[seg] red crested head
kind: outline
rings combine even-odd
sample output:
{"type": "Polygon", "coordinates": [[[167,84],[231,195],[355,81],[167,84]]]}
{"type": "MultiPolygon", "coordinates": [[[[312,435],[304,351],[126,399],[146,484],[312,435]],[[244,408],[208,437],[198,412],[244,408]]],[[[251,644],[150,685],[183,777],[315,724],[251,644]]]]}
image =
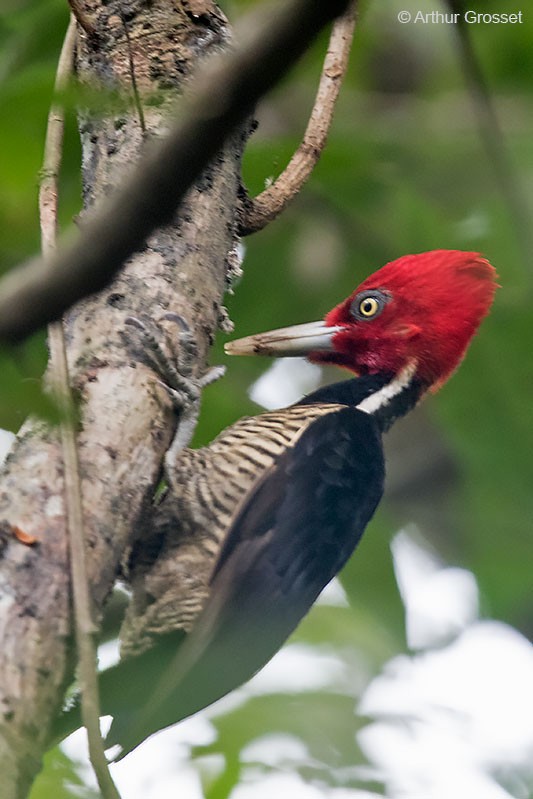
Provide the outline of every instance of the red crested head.
{"type": "Polygon", "coordinates": [[[490,307],[497,287],[495,270],[479,253],[448,250],[437,250],[414,255],[407,255],[387,264],[368,278],[345,300],[328,313],[323,321],[300,325],[251,336],[226,344],[226,351],[231,354],[257,354],[278,356],[305,355],[312,361],[342,366],[360,375],[387,374],[393,377],[409,372],[409,378],[416,378],[428,388],[437,389],[458,366],[471,340],[490,307]]]}
{"type": "Polygon", "coordinates": [[[416,376],[429,387],[438,388],[459,365],[471,340],[491,305],[497,285],[495,269],[479,253],[448,250],[437,250],[414,255],[407,255],[389,263],[362,282],[356,290],[325,317],[325,329],[337,328],[331,339],[331,350],[310,352],[311,361],[338,364],[359,374],[398,373],[411,364],[416,376]]]}

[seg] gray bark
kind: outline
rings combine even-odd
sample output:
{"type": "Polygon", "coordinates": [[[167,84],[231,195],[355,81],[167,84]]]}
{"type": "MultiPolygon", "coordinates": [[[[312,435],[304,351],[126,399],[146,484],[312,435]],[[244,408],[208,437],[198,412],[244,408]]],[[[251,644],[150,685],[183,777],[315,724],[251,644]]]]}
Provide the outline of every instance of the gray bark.
{"type": "MultiPolygon", "coordinates": [[[[209,346],[220,323],[222,298],[226,287],[229,254],[233,246],[242,136],[235,136],[190,191],[174,224],[152,236],[143,252],[133,258],[108,290],[83,302],[70,313],[66,322],[69,361],[73,383],[80,397],[82,418],[79,440],[91,588],[97,618],[113,586],[119,563],[137,533],[137,524],[161,474],[161,463],[177,423],[168,394],[158,383],[159,376],[139,359],[138,342],[123,322],[128,315],[157,321],[168,310],[180,314],[194,331],[199,350],[194,374],[203,372],[209,346]]],[[[62,461],[57,432],[30,421],[20,435],[0,477],[0,550],[0,767],[3,799],[23,798],[39,768],[51,721],[61,704],[65,687],[73,676],[72,628],[63,489],[62,461]],[[14,524],[38,539],[38,544],[29,548],[8,534],[14,524]]],[[[226,22],[212,3],[203,2],[200,17],[190,12],[190,3],[133,0],[127,4],[128,38],[118,0],[88,4],[101,37],[91,42],[81,33],[76,67],[81,80],[131,94],[130,62],[134,63],[138,88],[142,95],[157,94],[162,102],[144,105],[147,137],[143,135],[135,110],[97,117],[85,115],[81,125],[85,209],[110,192],[133,162],[141,157],[148,138],[163,134],[172,95],[182,87],[199,58],[227,45],[226,22]]],[[[175,323],[162,321],[160,326],[169,358],[176,359],[175,323]]]]}

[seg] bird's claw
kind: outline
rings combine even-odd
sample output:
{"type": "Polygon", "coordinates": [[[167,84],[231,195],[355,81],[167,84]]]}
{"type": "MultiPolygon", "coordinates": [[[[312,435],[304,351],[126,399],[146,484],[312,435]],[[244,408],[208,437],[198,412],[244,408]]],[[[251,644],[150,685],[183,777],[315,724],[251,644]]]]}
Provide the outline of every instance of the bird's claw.
{"type": "Polygon", "coordinates": [[[215,382],[224,376],[227,368],[223,365],[217,365],[212,367],[211,367],[200,377],[198,382],[200,387],[203,388],[215,382]]]}
{"type": "Polygon", "coordinates": [[[147,323],[137,317],[127,316],[124,323],[138,332],[144,346],[142,354],[150,367],[163,379],[157,381],[166,391],[170,397],[176,410],[181,411],[188,405],[198,403],[202,389],[225,374],[225,366],[213,366],[198,377],[192,377],[193,366],[198,352],[196,341],[189,325],[183,317],[173,312],[167,312],[156,322],[147,323]],[[177,338],[179,345],[176,352],[173,340],[162,331],[160,323],[166,321],[174,323],[180,328],[177,338]],[[165,339],[168,347],[172,352],[172,356],[167,355],[162,343],[165,339]]]}

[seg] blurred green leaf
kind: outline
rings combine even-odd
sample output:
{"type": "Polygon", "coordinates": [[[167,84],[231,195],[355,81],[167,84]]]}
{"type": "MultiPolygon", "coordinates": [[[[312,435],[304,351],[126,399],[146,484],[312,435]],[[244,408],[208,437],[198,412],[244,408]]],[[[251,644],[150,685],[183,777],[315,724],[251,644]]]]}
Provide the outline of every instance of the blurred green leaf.
{"type": "MultiPolygon", "coordinates": [[[[329,692],[305,692],[300,694],[273,694],[248,699],[243,706],[211,720],[218,733],[217,741],[205,746],[198,746],[193,749],[193,756],[200,760],[208,755],[223,754],[225,768],[209,786],[205,795],[210,799],[220,799],[228,794],[249,766],[251,760],[240,757],[244,748],[254,742],[282,735],[290,737],[301,743],[307,753],[305,757],[295,757],[289,753],[285,761],[277,765],[299,772],[306,781],[335,787],[361,785],[353,770],[356,765],[365,763],[356,741],[356,734],[364,722],[355,715],[353,697],[329,692]]],[[[257,761],[254,765],[267,773],[269,766],[257,761]]]]}
{"type": "Polygon", "coordinates": [[[71,761],[60,749],[54,748],[45,755],[43,769],[31,789],[28,799],[67,799],[100,799],[100,792],[88,787],[78,773],[79,766],[71,761]]]}
{"type": "Polygon", "coordinates": [[[0,350],[0,427],[16,432],[28,416],[36,416],[55,424],[59,421],[60,413],[52,396],[43,389],[41,378],[46,365],[47,354],[42,334],[40,334],[9,352],[0,350]]]}

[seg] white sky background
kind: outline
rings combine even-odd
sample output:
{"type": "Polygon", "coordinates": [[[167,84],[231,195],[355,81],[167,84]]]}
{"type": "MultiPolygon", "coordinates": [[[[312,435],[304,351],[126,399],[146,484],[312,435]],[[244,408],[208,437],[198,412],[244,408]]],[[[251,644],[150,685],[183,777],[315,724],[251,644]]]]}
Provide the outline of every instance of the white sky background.
{"type": "MultiPolygon", "coordinates": [[[[462,569],[447,567],[426,549],[417,530],[403,530],[395,537],[392,548],[396,576],[405,606],[408,642],[413,654],[394,657],[368,687],[356,711],[374,719],[359,733],[358,741],[378,777],[386,784],[388,799],[530,799],[526,783],[533,784],[533,647],[521,634],[506,624],[478,618],[479,595],[474,575],[462,569]],[[507,790],[492,775],[506,774],[507,790]]],[[[177,795],[199,799],[203,796],[196,768],[188,765],[190,746],[212,742],[215,732],[208,718],[241,702],[248,696],[275,691],[303,691],[333,685],[345,667],[340,658],[317,653],[310,648],[295,644],[285,647],[251,682],[207,711],[149,739],[123,761],[110,768],[124,799],[160,799],[177,795]]],[[[246,780],[232,792],[232,799],[362,799],[375,799],[372,793],[347,789],[321,789],[303,782],[299,775],[290,771],[290,763],[309,759],[304,742],[288,736],[272,736],[251,743],[241,755],[246,763],[264,762],[280,768],[279,773],[266,777],[251,766],[246,780]]],[[[321,371],[298,358],[277,361],[251,390],[252,399],[266,407],[280,407],[294,401],[317,386],[321,371]]],[[[72,759],[79,759],[84,748],[84,733],[78,732],[63,745],[72,759]]],[[[319,601],[342,605],[345,601],[341,585],[335,581],[319,601]]],[[[215,757],[210,764],[215,776],[224,765],[215,757]]],[[[86,765],[87,782],[93,781],[90,768],[86,765]]]]}
{"type": "Polygon", "coordinates": [[[15,435],[9,431],[0,429],[0,464],[3,463],[8,453],[15,438],[15,435]]]}

